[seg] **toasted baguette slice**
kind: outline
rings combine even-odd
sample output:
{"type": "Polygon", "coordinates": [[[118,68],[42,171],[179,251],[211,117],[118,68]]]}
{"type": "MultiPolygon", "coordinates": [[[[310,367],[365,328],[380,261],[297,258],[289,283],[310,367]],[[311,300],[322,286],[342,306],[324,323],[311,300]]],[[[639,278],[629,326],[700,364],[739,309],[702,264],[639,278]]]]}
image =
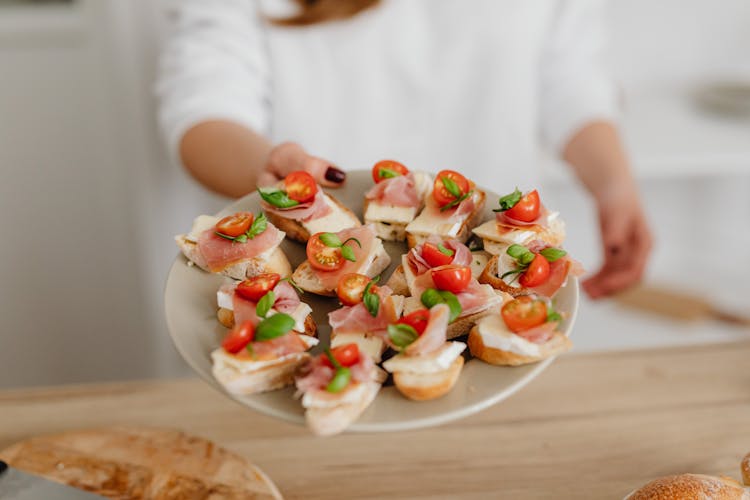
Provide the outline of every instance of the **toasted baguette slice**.
{"type": "Polygon", "coordinates": [[[563,221],[556,217],[548,223],[548,227],[534,226],[522,227],[508,232],[500,233],[496,220],[492,219],[474,228],[472,232],[482,239],[485,252],[495,255],[504,255],[508,247],[512,244],[526,245],[535,240],[541,240],[552,246],[558,247],[563,244],[565,237],[565,225],[563,221]]]}
{"type": "MultiPolygon", "coordinates": [[[[293,273],[292,278],[297,285],[302,289],[311,293],[324,296],[336,296],[335,289],[328,289],[324,287],[318,278],[309,262],[306,259],[293,273]]],[[[390,263],[391,259],[384,247],[381,240],[375,238],[373,246],[374,257],[366,267],[359,272],[372,278],[376,276],[386,269],[390,263]]]]}
{"type": "Polygon", "coordinates": [[[269,221],[282,231],[284,231],[289,238],[302,243],[306,243],[311,235],[317,232],[324,231],[337,232],[344,229],[362,225],[357,216],[347,207],[334,197],[326,193],[324,195],[333,209],[333,213],[316,220],[315,223],[307,223],[282,217],[269,211],[264,211],[269,221]],[[330,223],[332,216],[341,221],[335,225],[330,223]]]}
{"type": "Polygon", "coordinates": [[[340,433],[352,424],[374,400],[381,387],[381,383],[373,381],[365,383],[365,389],[362,396],[356,402],[324,408],[319,408],[315,407],[306,409],[305,416],[307,424],[313,433],[320,436],[327,436],[340,433]]]}
{"type": "Polygon", "coordinates": [[[422,374],[405,371],[398,371],[394,372],[393,377],[394,383],[397,389],[407,398],[417,401],[424,401],[438,398],[448,393],[454,386],[460,374],[464,364],[464,357],[458,356],[448,369],[439,372],[422,374]]]}
{"type": "Polygon", "coordinates": [[[746,486],[750,486],[750,453],[748,453],[743,459],[741,463],[741,469],[743,481],[746,486]]]}
{"type": "Polygon", "coordinates": [[[520,285],[514,286],[507,283],[499,277],[500,275],[498,268],[501,256],[495,255],[488,261],[487,265],[478,278],[479,283],[488,284],[497,290],[500,290],[513,296],[516,297],[533,293],[532,291],[520,285]]]}
{"type": "MultiPolygon", "coordinates": [[[[480,223],[483,216],[483,210],[486,198],[486,194],[482,191],[477,189],[474,194],[475,200],[475,207],[471,214],[466,216],[457,230],[457,231],[442,232],[436,224],[431,231],[421,228],[423,222],[426,226],[430,226],[429,216],[429,206],[411,223],[406,228],[408,248],[411,248],[423,242],[433,234],[443,238],[450,238],[458,240],[465,243],[471,235],[471,230],[480,223]]],[[[433,203],[429,197],[427,204],[433,203]]]]}
{"type": "Polygon", "coordinates": [[[382,239],[388,241],[404,241],[406,238],[406,227],[408,223],[406,222],[382,221],[373,219],[367,216],[371,202],[365,197],[363,209],[365,223],[373,224],[377,236],[382,239]]]}
{"type": "Polygon", "coordinates": [[[419,207],[404,207],[384,206],[365,197],[363,211],[365,223],[373,223],[376,233],[381,239],[389,241],[404,241],[406,237],[406,227],[418,214],[424,206],[424,198],[430,194],[432,187],[432,177],[424,172],[413,172],[416,190],[421,201],[419,207]]]}
{"type": "Polygon", "coordinates": [[[403,265],[399,265],[393,272],[386,283],[387,286],[392,289],[394,294],[409,296],[410,292],[406,278],[403,265]]]}
{"type": "Polygon", "coordinates": [[[502,366],[517,366],[532,363],[558,355],[571,349],[572,345],[570,339],[561,333],[555,332],[553,337],[547,343],[540,345],[540,351],[538,355],[526,355],[518,353],[487,346],[484,342],[483,336],[479,333],[478,326],[474,326],[471,330],[467,341],[471,354],[485,362],[490,364],[502,366]]]}
{"type": "Polygon", "coordinates": [[[282,388],[293,383],[295,374],[302,365],[308,362],[311,356],[306,352],[291,355],[275,364],[263,366],[258,369],[247,372],[242,372],[217,360],[212,353],[214,360],[212,372],[217,381],[231,394],[246,395],[270,391],[282,388]]]}
{"type": "MultiPolygon", "coordinates": [[[[235,328],[234,312],[232,310],[220,307],[217,312],[217,318],[220,323],[227,328],[235,328]]],[[[312,314],[308,314],[305,318],[304,325],[304,331],[294,331],[298,333],[310,336],[315,337],[317,332],[317,326],[312,318],[312,314]]]]}
{"type": "MultiPolygon", "coordinates": [[[[489,304],[487,309],[464,316],[460,316],[447,326],[447,338],[451,339],[468,334],[474,325],[483,318],[493,313],[498,313],[500,304],[489,304]]],[[[421,302],[420,298],[411,296],[406,298],[404,302],[403,315],[406,315],[419,309],[425,308],[421,302]]]]}
{"type": "MultiPolygon", "coordinates": [[[[224,275],[239,280],[265,273],[276,273],[284,277],[288,277],[291,273],[291,265],[286,256],[278,245],[268,256],[261,256],[254,258],[241,261],[227,267],[218,274],[224,275]]],[[[210,273],[210,270],[205,266],[203,257],[200,254],[197,244],[186,239],[185,235],[178,235],[175,239],[178,246],[190,263],[196,265],[205,271],[210,273]]]]}

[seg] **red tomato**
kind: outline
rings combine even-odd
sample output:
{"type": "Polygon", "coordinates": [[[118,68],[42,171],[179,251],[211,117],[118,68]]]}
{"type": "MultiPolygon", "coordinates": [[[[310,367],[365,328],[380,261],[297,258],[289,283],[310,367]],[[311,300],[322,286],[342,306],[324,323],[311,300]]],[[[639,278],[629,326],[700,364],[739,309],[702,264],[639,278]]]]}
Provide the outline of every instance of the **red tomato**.
{"type": "Polygon", "coordinates": [[[222,347],[229,353],[236,354],[246,347],[254,338],[254,326],[250,319],[236,326],[227,334],[222,343],[222,347]]]}
{"type": "Polygon", "coordinates": [[[540,198],[537,191],[533,190],[525,195],[510,209],[504,212],[507,216],[520,221],[527,222],[533,222],[539,217],[541,208],[540,198]]]}
{"type": "Polygon", "coordinates": [[[370,278],[364,275],[356,273],[349,273],[342,276],[337,285],[337,295],[342,304],[348,306],[352,306],[362,302],[365,288],[370,281],[370,278]]]}
{"type": "Polygon", "coordinates": [[[447,255],[441,252],[439,248],[431,243],[424,243],[422,251],[422,257],[430,266],[435,267],[442,266],[450,264],[453,260],[455,253],[452,255],[447,255]]]}
{"type": "Polygon", "coordinates": [[[225,217],[218,222],[215,227],[216,231],[224,235],[232,237],[236,237],[246,232],[252,223],[254,217],[252,213],[246,212],[238,212],[238,213],[225,217]]]}
{"type": "Polygon", "coordinates": [[[313,200],[317,192],[318,188],[314,179],[307,171],[297,171],[289,174],[284,180],[285,189],[289,198],[298,202],[303,203],[313,200]]]}
{"type": "Polygon", "coordinates": [[[426,309],[419,309],[399,319],[396,323],[409,325],[415,329],[419,335],[422,335],[426,327],[427,323],[429,319],[429,311],[426,309]]]}
{"type": "Polygon", "coordinates": [[[520,275],[519,282],[523,287],[535,287],[541,285],[546,282],[550,275],[550,265],[546,258],[540,254],[536,254],[533,261],[529,265],[525,272],[520,275]]]}
{"type": "Polygon", "coordinates": [[[339,248],[328,247],[320,240],[320,233],[317,233],[309,238],[306,248],[307,257],[311,265],[316,269],[323,271],[334,271],[339,269],[344,265],[345,261],[339,248]]]}
{"type": "Polygon", "coordinates": [[[281,278],[280,274],[272,273],[265,273],[248,279],[238,284],[235,290],[237,294],[243,298],[256,302],[260,300],[266,293],[274,288],[281,278]]]}
{"type": "MultiPolygon", "coordinates": [[[[345,344],[332,349],[331,353],[338,363],[344,367],[350,367],[356,364],[359,360],[359,349],[357,343],[348,343],[350,344],[345,344]]],[[[323,363],[329,366],[333,366],[326,354],[322,354],[323,363]]]]}
{"type": "Polygon", "coordinates": [[[501,312],[502,317],[508,329],[515,333],[525,331],[545,323],[547,318],[547,308],[545,302],[528,296],[522,296],[507,303],[502,307],[501,312]]]}
{"type": "Polygon", "coordinates": [[[455,200],[457,197],[448,191],[441,179],[444,177],[449,179],[455,182],[460,192],[460,196],[467,193],[471,188],[470,182],[461,174],[457,172],[449,170],[443,170],[438,173],[434,182],[433,197],[439,206],[443,206],[455,200]]]}
{"type": "Polygon", "coordinates": [[[392,160],[382,160],[374,165],[372,169],[372,177],[375,183],[378,183],[388,178],[392,177],[391,173],[394,173],[398,176],[406,175],[410,172],[407,167],[400,163],[392,160]],[[381,173],[382,168],[391,172],[386,173],[381,173]]]}
{"type": "Polygon", "coordinates": [[[469,284],[472,276],[470,267],[450,265],[431,270],[433,280],[437,288],[441,290],[449,291],[453,293],[458,293],[466,289],[469,284]]]}

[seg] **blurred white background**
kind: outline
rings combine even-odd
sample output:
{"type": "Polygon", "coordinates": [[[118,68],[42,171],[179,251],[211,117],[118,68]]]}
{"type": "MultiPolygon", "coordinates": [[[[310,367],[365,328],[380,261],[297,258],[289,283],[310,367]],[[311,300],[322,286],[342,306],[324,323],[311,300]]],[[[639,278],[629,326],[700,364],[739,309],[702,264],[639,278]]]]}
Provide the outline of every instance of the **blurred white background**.
{"type": "MultiPolygon", "coordinates": [[[[171,235],[184,230],[196,214],[214,212],[227,201],[207,194],[166,158],[156,128],[152,82],[167,3],[147,0],[82,0],[29,6],[0,0],[0,229],[4,236],[0,251],[0,387],[178,375],[187,373],[166,334],[162,310],[162,287],[176,250],[171,235]]],[[[700,84],[729,78],[750,80],[750,3],[745,0],[636,0],[628,2],[609,1],[613,71],[622,86],[625,111],[622,124],[658,241],[649,278],[711,297],[733,309],[750,311],[750,266],[746,258],[750,240],[750,118],[716,116],[698,109],[691,96],[700,84]]],[[[612,303],[583,303],[574,339],[578,351],[715,341],[748,336],[744,331],[710,323],[686,325],[627,312],[612,303]]],[[[549,162],[544,195],[569,223],[568,248],[592,270],[598,263],[595,217],[585,196],[559,165],[549,162]]]]}

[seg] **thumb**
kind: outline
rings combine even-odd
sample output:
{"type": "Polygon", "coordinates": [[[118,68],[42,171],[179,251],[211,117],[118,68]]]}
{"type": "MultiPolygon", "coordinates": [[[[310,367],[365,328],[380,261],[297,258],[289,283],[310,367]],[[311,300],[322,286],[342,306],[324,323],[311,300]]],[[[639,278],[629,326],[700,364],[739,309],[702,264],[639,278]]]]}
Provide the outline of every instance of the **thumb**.
{"type": "Polygon", "coordinates": [[[283,143],[273,149],[269,157],[268,164],[268,168],[273,175],[282,178],[292,172],[302,170],[306,171],[312,175],[315,180],[323,186],[332,187],[338,187],[342,185],[346,178],[346,173],[334,166],[329,162],[320,158],[311,156],[299,145],[295,143],[283,143]]]}

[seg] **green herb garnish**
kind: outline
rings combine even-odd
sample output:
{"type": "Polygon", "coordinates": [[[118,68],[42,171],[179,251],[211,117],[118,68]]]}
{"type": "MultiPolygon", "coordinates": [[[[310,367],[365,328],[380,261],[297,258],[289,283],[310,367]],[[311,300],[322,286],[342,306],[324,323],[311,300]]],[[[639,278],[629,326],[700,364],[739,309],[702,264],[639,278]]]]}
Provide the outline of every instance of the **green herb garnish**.
{"type": "Polygon", "coordinates": [[[438,304],[444,303],[448,305],[450,310],[450,315],[449,322],[453,322],[461,314],[462,310],[460,303],[455,295],[448,291],[441,291],[433,288],[429,288],[422,293],[421,298],[421,302],[429,309],[438,304]]]}
{"type": "Polygon", "coordinates": [[[502,212],[508,210],[512,208],[521,200],[522,196],[522,192],[516,187],[513,192],[500,198],[499,201],[500,208],[492,210],[495,212],[502,212]]]}
{"type": "MultiPolygon", "coordinates": [[[[532,261],[534,260],[537,254],[535,254],[522,245],[512,244],[507,248],[506,253],[516,261],[517,267],[502,274],[499,278],[503,279],[508,276],[519,275],[527,270],[532,261]]],[[[567,252],[561,249],[551,247],[547,247],[539,252],[548,262],[553,262],[567,255],[567,252]]]]}
{"type": "Polygon", "coordinates": [[[390,340],[396,346],[402,349],[414,342],[419,336],[416,330],[411,325],[397,323],[395,324],[388,325],[387,329],[390,340]]]}
{"type": "Polygon", "coordinates": [[[470,191],[466,193],[462,195],[461,195],[449,203],[441,207],[440,210],[442,212],[450,209],[456,206],[469,197],[473,192],[474,191],[470,191]]]}
{"type": "Polygon", "coordinates": [[[377,294],[372,292],[371,289],[377,282],[379,280],[379,276],[367,283],[364,290],[363,295],[363,303],[365,307],[372,317],[378,317],[380,302],[380,298],[377,294]]]}
{"type": "Polygon", "coordinates": [[[561,249],[556,248],[552,247],[547,247],[549,248],[542,249],[539,253],[545,257],[549,262],[553,262],[567,255],[567,252],[561,249]]]}
{"type": "Polygon", "coordinates": [[[299,205],[299,202],[288,197],[287,193],[280,189],[271,187],[272,188],[267,187],[265,188],[258,188],[258,191],[261,198],[272,206],[283,209],[287,208],[291,208],[299,205]]]}
{"type": "Polygon", "coordinates": [[[448,177],[444,176],[440,178],[443,185],[448,192],[456,198],[461,197],[462,193],[460,188],[457,183],[448,177]]]}
{"type": "Polygon", "coordinates": [[[439,243],[437,247],[439,251],[443,254],[447,256],[452,256],[456,253],[452,250],[447,248],[441,243],[439,243]]]}
{"type": "Polygon", "coordinates": [[[294,318],[287,314],[279,313],[270,316],[262,320],[257,326],[255,332],[255,341],[267,341],[284,335],[293,329],[295,322],[294,318]]]}
{"type": "Polygon", "coordinates": [[[320,234],[319,237],[320,241],[326,246],[332,248],[339,248],[344,259],[352,262],[356,262],[356,257],[352,248],[346,244],[352,240],[361,248],[362,246],[359,240],[355,238],[349,238],[343,242],[340,239],[335,233],[330,233],[326,232],[320,234]]]}
{"type": "Polygon", "coordinates": [[[334,376],[326,387],[326,391],[333,393],[339,392],[346,388],[350,381],[351,377],[351,373],[349,369],[341,365],[335,358],[329,348],[326,347],[325,354],[335,369],[336,370],[334,376]]]}
{"type": "Polygon", "coordinates": [[[275,302],[275,296],[273,291],[271,290],[261,297],[256,306],[256,315],[261,318],[265,318],[275,302]]]}
{"type": "Polygon", "coordinates": [[[378,177],[382,179],[398,177],[400,174],[393,170],[381,167],[378,173],[378,177]]]}
{"type": "Polygon", "coordinates": [[[214,234],[228,240],[238,243],[246,243],[248,239],[252,239],[266,230],[267,226],[267,220],[264,214],[261,212],[254,218],[253,222],[246,232],[234,237],[215,231],[214,234]]]}

